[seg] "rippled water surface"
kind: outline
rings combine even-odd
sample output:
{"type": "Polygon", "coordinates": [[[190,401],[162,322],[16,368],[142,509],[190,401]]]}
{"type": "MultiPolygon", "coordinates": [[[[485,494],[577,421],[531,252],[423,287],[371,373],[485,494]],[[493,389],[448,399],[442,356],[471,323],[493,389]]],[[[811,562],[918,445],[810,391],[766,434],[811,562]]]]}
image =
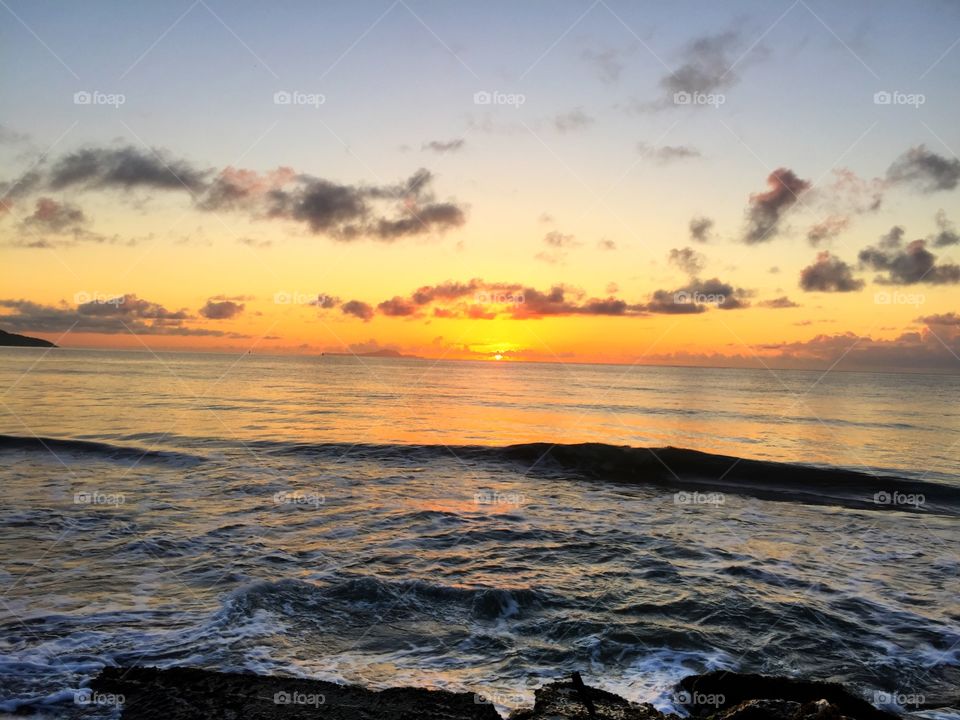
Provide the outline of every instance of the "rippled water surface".
{"type": "Polygon", "coordinates": [[[862,688],[939,696],[960,684],[960,592],[956,515],[810,504],[784,499],[755,499],[732,490],[683,497],[664,487],[599,479],[547,462],[536,464],[461,451],[464,445],[586,441],[656,447],[671,444],[741,457],[859,468],[957,487],[958,378],[866,374],[493,364],[334,358],[303,359],[3,349],[0,353],[0,435],[44,439],[1,445],[4,502],[0,507],[0,710],[43,710],[59,717],[90,712],[73,704],[73,692],[107,664],[192,665],[353,681],[380,687],[407,683],[483,692],[505,708],[531,700],[533,686],[576,668],[605,688],[668,708],[671,684],[687,673],[722,667],[838,679],[862,688]]]}

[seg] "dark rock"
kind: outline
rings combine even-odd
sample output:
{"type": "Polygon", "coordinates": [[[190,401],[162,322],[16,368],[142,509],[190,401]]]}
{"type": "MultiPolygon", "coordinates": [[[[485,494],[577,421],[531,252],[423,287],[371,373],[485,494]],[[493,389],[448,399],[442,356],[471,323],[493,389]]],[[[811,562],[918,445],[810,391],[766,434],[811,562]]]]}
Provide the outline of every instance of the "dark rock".
{"type": "MultiPolygon", "coordinates": [[[[834,720],[843,716],[856,720],[897,720],[898,716],[878,709],[865,700],[849,691],[840,684],[827,682],[800,680],[784,677],[716,671],[705,674],[685,677],[679,684],[681,691],[693,697],[711,697],[717,699],[715,704],[693,704],[689,706],[690,713],[701,716],[720,715],[719,711],[723,711],[740,706],[748,701],[763,700],[788,701],[802,706],[794,717],[799,720],[834,720]]],[[[759,714],[764,705],[740,708],[746,714],[736,720],[743,720],[764,717],[759,714]]],[[[770,705],[772,714],[765,716],[774,719],[783,717],[770,705]]]]}
{"type": "Polygon", "coordinates": [[[0,329],[0,346],[29,347],[57,347],[54,343],[41,339],[7,332],[0,329]]]}
{"type": "MultiPolygon", "coordinates": [[[[583,688],[577,688],[573,682],[557,682],[541,687],[535,691],[535,704],[533,708],[514,711],[510,716],[510,720],[590,720],[591,714],[582,698],[583,688]]],[[[595,688],[584,686],[589,692],[589,697],[596,713],[594,717],[598,720],[676,720],[676,716],[664,716],[651,705],[632,703],[614,694],[595,688]]]]}
{"type": "Polygon", "coordinates": [[[377,692],[360,687],[320,681],[237,673],[225,673],[189,668],[160,669],[150,668],[106,668],[91,682],[91,690],[102,695],[123,696],[122,720],[194,720],[200,718],[215,720],[296,720],[302,718],[342,720],[502,720],[492,705],[476,703],[474,694],[427,690],[418,688],[393,688],[377,692]]]}

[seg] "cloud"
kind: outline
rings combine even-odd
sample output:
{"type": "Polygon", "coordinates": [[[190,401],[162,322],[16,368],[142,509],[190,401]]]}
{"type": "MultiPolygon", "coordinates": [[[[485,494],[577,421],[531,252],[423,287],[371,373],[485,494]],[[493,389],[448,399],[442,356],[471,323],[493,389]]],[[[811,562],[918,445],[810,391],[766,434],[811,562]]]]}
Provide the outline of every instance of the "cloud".
{"type": "Polygon", "coordinates": [[[64,233],[65,232],[78,231],[87,223],[87,219],[82,209],[67,202],[59,202],[49,197],[41,197],[36,200],[34,212],[22,221],[22,226],[40,232],[64,233]]]}
{"type": "Polygon", "coordinates": [[[595,69],[601,80],[607,83],[614,83],[618,81],[625,66],[621,52],[613,47],[597,51],[589,49],[583,51],[582,58],[595,69]]]}
{"type": "Polygon", "coordinates": [[[929,326],[943,326],[960,327],[960,314],[953,312],[949,312],[944,314],[936,314],[919,318],[916,320],[929,326]]]}
{"type": "Polygon", "coordinates": [[[905,233],[905,229],[901,226],[893,226],[888,232],[881,236],[878,243],[879,247],[887,249],[901,247],[905,233]]]}
{"type": "Polygon", "coordinates": [[[423,144],[421,149],[425,151],[432,151],[441,154],[456,152],[462,149],[465,145],[465,139],[460,138],[448,141],[440,141],[434,140],[423,144]]]}
{"type": "Polygon", "coordinates": [[[850,221],[849,217],[843,216],[833,215],[814,225],[807,231],[807,240],[812,246],[816,246],[825,241],[833,239],[849,227],[850,221]]]}
{"type": "Polygon", "coordinates": [[[374,315],[374,311],[373,307],[366,303],[356,300],[352,300],[341,304],[341,311],[345,314],[354,316],[359,318],[366,322],[372,319],[374,315]]]}
{"type": "Polygon", "coordinates": [[[751,291],[733,286],[716,278],[701,280],[697,278],[691,278],[687,285],[672,291],[666,290],[655,290],[644,309],[652,313],[675,314],[686,314],[703,312],[711,306],[724,310],[742,309],[750,306],[747,299],[753,294],[751,291]]]}
{"type": "Polygon", "coordinates": [[[335,296],[319,293],[315,300],[311,300],[309,304],[314,305],[321,309],[332,309],[336,307],[340,304],[340,299],[335,296]]]}
{"type": "Polygon", "coordinates": [[[768,191],[751,195],[747,211],[747,228],[742,240],[747,244],[755,244],[771,240],[779,233],[779,225],[785,213],[798,201],[799,197],[811,187],[810,182],[797,177],[793,171],[786,168],[778,168],[767,177],[768,191]]]}
{"type": "Polygon", "coordinates": [[[595,122],[594,118],[583,111],[583,109],[578,107],[568,112],[557,115],[553,121],[557,130],[562,133],[566,133],[583,129],[589,126],[595,122]]]}
{"type": "Polygon", "coordinates": [[[920,193],[927,194],[943,190],[953,190],[960,181],[960,159],[941,156],[928,150],[925,145],[921,144],[906,151],[893,162],[887,171],[887,179],[891,184],[907,184],[920,193]]]}
{"type": "Polygon", "coordinates": [[[126,294],[121,296],[80,303],[72,307],[64,303],[57,305],[44,305],[20,299],[0,299],[0,307],[9,311],[0,315],[0,324],[16,332],[116,334],[202,336],[240,338],[249,337],[242,334],[189,326],[184,323],[194,318],[185,310],[170,310],[158,303],[141,298],[134,294],[126,294]]]}
{"type": "Polygon", "coordinates": [[[840,259],[834,256],[828,251],[821,251],[817,256],[815,262],[801,271],[800,280],[800,287],[806,292],[848,292],[861,290],[865,284],[863,280],[855,279],[852,274],[852,267],[840,259]]]}
{"type": "Polygon", "coordinates": [[[960,266],[950,263],[937,265],[937,256],[926,249],[926,241],[919,239],[911,242],[903,249],[887,249],[871,246],[860,251],[858,258],[863,267],[887,273],[876,277],[875,281],[882,284],[953,284],[960,283],[960,266]]]}
{"type": "Polygon", "coordinates": [[[377,307],[382,314],[393,317],[406,317],[414,315],[418,312],[418,305],[412,301],[396,295],[394,298],[379,303],[377,307]]]}
{"type": "Polygon", "coordinates": [[[942,247],[955,245],[960,243],[960,236],[957,232],[954,225],[948,220],[943,209],[940,209],[936,215],[936,221],[939,231],[931,240],[934,247],[942,247]]]}
{"type": "Polygon", "coordinates": [[[581,243],[577,241],[574,235],[570,234],[565,234],[558,231],[550,231],[544,236],[543,241],[549,250],[538,253],[533,257],[539,260],[553,264],[561,263],[568,256],[566,251],[571,248],[578,247],[581,243]]]}
{"type": "Polygon", "coordinates": [[[172,158],[162,151],[146,151],[130,146],[119,148],[88,148],[79,150],[59,158],[51,167],[46,179],[46,186],[54,191],[70,188],[112,188],[127,190],[141,187],[150,189],[198,191],[202,188],[210,171],[196,169],[185,161],[172,158]]]}
{"type": "Polygon", "coordinates": [[[603,238],[598,241],[597,244],[598,249],[606,251],[612,251],[618,249],[615,241],[609,239],[603,238]]]}
{"type": "Polygon", "coordinates": [[[700,157],[702,153],[697,149],[686,145],[653,147],[645,143],[638,143],[638,151],[643,157],[651,160],[661,165],[667,164],[671,162],[686,159],[700,157]]]}
{"type": "Polygon", "coordinates": [[[246,306],[242,303],[227,299],[218,300],[217,298],[211,298],[206,303],[199,311],[200,315],[208,319],[218,320],[227,319],[231,319],[241,314],[246,306]]]}
{"type": "Polygon", "coordinates": [[[758,306],[773,309],[786,309],[800,307],[799,304],[791,300],[786,296],[782,296],[775,298],[758,302],[758,306]]]}
{"type": "Polygon", "coordinates": [[[714,225],[714,221],[708,217],[702,216],[695,216],[690,220],[689,227],[690,236],[691,240],[701,243],[705,243],[709,241],[714,225]]]}
{"type": "Polygon", "coordinates": [[[390,242],[406,237],[444,231],[465,224],[465,210],[454,201],[437,201],[432,190],[433,174],[423,167],[408,178],[391,185],[350,185],[295,172],[292,168],[282,167],[266,172],[228,167],[218,172],[197,169],[185,160],[173,158],[160,151],[142,151],[129,146],[121,148],[87,148],[59,157],[50,167],[29,173],[14,183],[0,183],[0,191],[4,197],[0,212],[7,212],[16,201],[37,192],[71,190],[132,190],[138,188],[189,192],[198,210],[213,212],[242,212],[260,220],[283,220],[302,223],[312,232],[343,241],[370,238],[390,242]]]}
{"type": "Polygon", "coordinates": [[[681,54],[680,64],[676,70],[662,77],[659,83],[665,95],[659,103],[640,104],[640,109],[660,109],[671,106],[675,106],[674,97],[676,93],[699,94],[717,94],[722,90],[733,86],[740,79],[733,69],[734,64],[740,61],[732,55],[742,45],[740,33],[734,30],[697,37],[686,45],[681,54]]]}
{"type": "Polygon", "coordinates": [[[674,265],[687,274],[693,276],[697,275],[704,268],[706,259],[702,254],[689,247],[685,247],[681,249],[674,248],[670,250],[668,257],[668,262],[674,265]]]}

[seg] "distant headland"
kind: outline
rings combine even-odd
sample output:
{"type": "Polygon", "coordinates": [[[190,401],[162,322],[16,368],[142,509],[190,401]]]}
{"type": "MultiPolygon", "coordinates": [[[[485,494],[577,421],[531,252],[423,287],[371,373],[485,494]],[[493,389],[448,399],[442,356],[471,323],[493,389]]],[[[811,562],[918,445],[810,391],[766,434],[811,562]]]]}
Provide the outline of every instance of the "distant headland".
{"type": "Polygon", "coordinates": [[[57,347],[54,343],[41,339],[7,332],[0,329],[0,346],[27,347],[57,347]]]}

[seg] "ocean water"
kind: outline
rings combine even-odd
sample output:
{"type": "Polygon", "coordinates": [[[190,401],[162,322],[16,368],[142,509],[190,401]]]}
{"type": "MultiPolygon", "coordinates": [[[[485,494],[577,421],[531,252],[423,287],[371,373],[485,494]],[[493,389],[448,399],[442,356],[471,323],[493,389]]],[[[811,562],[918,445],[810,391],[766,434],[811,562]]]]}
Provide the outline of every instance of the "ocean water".
{"type": "Polygon", "coordinates": [[[78,704],[77,693],[105,665],[195,666],[348,681],[379,688],[407,684],[472,691],[506,709],[531,702],[535,686],[578,669],[593,683],[633,699],[683,711],[671,688],[684,675],[717,667],[846,681],[880,704],[923,700],[936,704],[960,685],[960,465],[960,376],[944,376],[457,362],[337,357],[309,358],[2,348],[0,355],[0,711],[67,717],[110,717],[116,707],[78,704]],[[731,456],[729,469],[719,474],[695,454],[657,453],[665,445],[731,456]],[[877,475],[889,476],[880,499],[867,492],[877,475]],[[604,443],[559,454],[552,444],[604,443]],[[738,475],[747,466],[758,469],[745,485],[738,475]],[[860,484],[842,469],[865,473],[860,484]]]}

